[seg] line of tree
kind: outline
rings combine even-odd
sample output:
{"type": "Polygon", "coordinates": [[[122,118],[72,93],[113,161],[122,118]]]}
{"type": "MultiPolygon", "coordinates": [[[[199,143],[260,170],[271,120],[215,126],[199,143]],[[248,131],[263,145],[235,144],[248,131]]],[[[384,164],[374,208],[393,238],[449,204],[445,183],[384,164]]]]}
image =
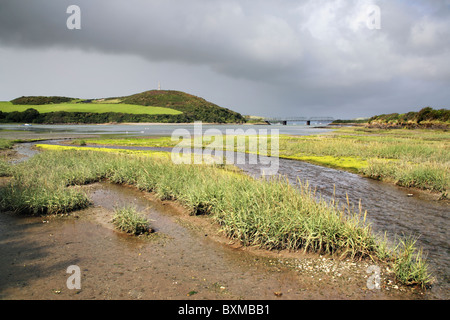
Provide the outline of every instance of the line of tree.
{"type": "Polygon", "coordinates": [[[434,109],[430,107],[426,107],[417,112],[410,112],[402,114],[395,113],[389,114],[384,114],[371,117],[368,121],[369,124],[374,124],[378,123],[385,124],[396,124],[401,125],[416,124],[420,124],[426,122],[435,122],[446,123],[450,122],[450,110],[446,109],[434,109]]]}
{"type": "Polygon", "coordinates": [[[54,104],[65,103],[70,102],[74,100],[74,98],[65,97],[57,96],[23,96],[18,98],[17,98],[10,101],[12,104],[17,105],[37,105],[54,104]]]}
{"type": "Polygon", "coordinates": [[[112,112],[106,113],[65,112],[64,111],[45,113],[39,113],[36,109],[30,108],[22,112],[17,111],[11,112],[0,112],[0,123],[23,123],[46,124],[54,124],[81,123],[85,124],[104,123],[143,122],[162,123],[190,123],[195,121],[199,121],[211,123],[242,123],[246,121],[238,116],[221,111],[216,112],[209,110],[196,114],[188,114],[168,115],[160,114],[156,115],[136,114],[116,113],[112,112]]]}

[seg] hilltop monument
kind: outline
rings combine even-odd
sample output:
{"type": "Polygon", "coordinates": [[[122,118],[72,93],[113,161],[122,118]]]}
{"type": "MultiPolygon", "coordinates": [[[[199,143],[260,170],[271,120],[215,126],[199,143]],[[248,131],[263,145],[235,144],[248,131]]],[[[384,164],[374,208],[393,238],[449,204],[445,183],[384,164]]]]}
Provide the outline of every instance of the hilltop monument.
{"type": "Polygon", "coordinates": [[[160,91],[161,89],[161,85],[159,80],[158,83],[158,89],[156,90],[160,91]]]}

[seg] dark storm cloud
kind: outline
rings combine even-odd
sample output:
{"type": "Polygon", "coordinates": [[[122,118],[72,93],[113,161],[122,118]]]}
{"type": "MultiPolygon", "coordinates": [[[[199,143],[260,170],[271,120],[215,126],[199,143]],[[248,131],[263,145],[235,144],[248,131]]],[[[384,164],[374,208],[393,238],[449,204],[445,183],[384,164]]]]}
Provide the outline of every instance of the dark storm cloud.
{"type": "MultiPolygon", "coordinates": [[[[153,63],[158,62],[204,67],[219,75],[252,82],[255,87],[261,82],[262,101],[255,101],[255,105],[264,106],[264,100],[280,104],[286,114],[299,109],[326,114],[341,109],[349,110],[348,114],[358,106],[365,115],[393,111],[408,111],[424,99],[417,94],[429,94],[428,104],[443,108],[449,97],[440,91],[450,84],[450,1],[415,1],[413,5],[408,1],[336,1],[320,0],[302,1],[260,0],[256,1],[204,0],[177,1],[173,0],[131,0],[127,1],[109,0],[48,1],[1,0],[0,5],[0,46],[19,50],[58,48],[117,55],[135,55],[153,63]],[[74,3],[81,8],[81,30],[67,30],[66,25],[66,8],[74,3]],[[370,30],[367,26],[367,6],[375,3],[381,7],[381,30],[370,30]]],[[[267,114],[274,111],[267,109],[259,111],[267,114]]]]}
{"type": "Polygon", "coordinates": [[[238,2],[220,1],[77,1],[82,13],[82,30],[75,32],[65,29],[65,10],[72,1],[12,1],[2,2],[0,14],[0,39],[7,45],[15,45],[27,47],[47,47],[51,46],[72,47],[95,50],[107,53],[129,53],[139,55],[152,61],[173,61],[194,64],[205,64],[217,71],[233,75],[261,79],[273,73],[282,72],[297,57],[299,49],[298,40],[289,27],[282,19],[263,13],[245,13],[243,8],[238,2]]]}

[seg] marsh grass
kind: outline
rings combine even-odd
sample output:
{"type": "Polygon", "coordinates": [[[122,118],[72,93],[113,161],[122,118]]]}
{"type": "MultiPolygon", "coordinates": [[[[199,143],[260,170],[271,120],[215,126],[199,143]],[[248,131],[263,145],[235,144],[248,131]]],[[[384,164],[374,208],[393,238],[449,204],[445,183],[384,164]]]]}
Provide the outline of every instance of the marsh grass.
{"type": "MultiPolygon", "coordinates": [[[[410,187],[444,193],[450,189],[450,134],[447,130],[407,129],[393,129],[349,128],[345,127],[324,134],[309,136],[297,136],[279,135],[279,157],[284,158],[303,161],[362,174],[368,177],[384,181],[389,181],[401,186],[410,187]]],[[[177,144],[168,137],[158,137],[160,138],[144,139],[140,138],[89,140],[89,143],[132,146],[172,147],[177,144]]],[[[227,145],[225,136],[222,141],[216,141],[220,144],[203,142],[203,147],[214,148],[221,146],[225,149],[237,150],[235,145],[227,145]]],[[[245,136],[245,151],[250,152],[249,145],[257,136],[245,136]]],[[[270,155],[271,136],[267,136],[269,154],[270,155]]]]}
{"type": "Polygon", "coordinates": [[[403,283],[410,285],[423,285],[432,281],[430,274],[426,271],[428,268],[428,264],[425,259],[421,248],[417,249],[415,246],[417,239],[410,237],[405,237],[400,240],[395,251],[396,256],[393,260],[394,271],[398,279],[403,283]]]}
{"type": "Polygon", "coordinates": [[[381,159],[372,159],[368,161],[368,166],[362,169],[361,172],[367,176],[379,180],[389,180],[401,186],[410,187],[441,192],[444,192],[450,188],[450,173],[449,169],[450,163],[441,163],[433,161],[426,161],[418,163],[415,163],[403,160],[399,161],[389,161],[381,159]]]}
{"type": "MultiPolygon", "coordinates": [[[[156,147],[174,147],[177,143],[176,141],[172,141],[171,137],[151,137],[141,138],[137,137],[129,138],[121,138],[111,137],[109,138],[105,138],[101,139],[93,138],[83,140],[87,143],[95,145],[105,145],[128,146],[156,147]]],[[[74,139],[72,144],[80,145],[81,139],[74,139]]]]}
{"type": "Polygon", "coordinates": [[[146,234],[153,232],[153,231],[150,227],[150,221],[141,213],[137,211],[135,207],[131,206],[124,206],[126,207],[115,208],[114,212],[114,216],[112,222],[118,230],[131,234],[137,235],[146,234]]]}
{"type": "Polygon", "coordinates": [[[0,150],[11,149],[13,146],[15,142],[13,140],[5,139],[0,139],[0,150]]]}
{"type": "Polygon", "coordinates": [[[0,158],[0,177],[11,176],[12,174],[12,168],[11,164],[10,164],[5,160],[0,158]]]}
{"type": "MultiPolygon", "coordinates": [[[[170,158],[170,153],[164,151],[142,150],[130,150],[126,149],[106,148],[97,149],[98,152],[120,154],[141,155],[151,157],[163,157],[170,158]]],[[[54,150],[65,151],[69,150],[82,151],[92,151],[92,148],[86,147],[87,143],[83,140],[80,142],[76,142],[81,146],[68,146],[56,145],[40,144],[36,144],[35,147],[46,150],[54,150]]]]}
{"type": "Polygon", "coordinates": [[[207,215],[218,224],[225,235],[246,245],[272,250],[296,250],[363,259],[390,261],[398,266],[397,271],[401,274],[412,274],[401,277],[411,282],[428,281],[423,275],[427,274],[426,265],[417,259],[411,260],[401,247],[389,248],[377,240],[361,209],[354,210],[352,207],[319,199],[308,185],[300,182],[300,189],[293,186],[285,178],[279,177],[268,180],[257,180],[237,172],[234,168],[229,166],[174,164],[166,157],[150,157],[138,154],[120,154],[97,151],[73,150],[46,151],[25,162],[15,165],[11,173],[12,178],[8,185],[0,189],[0,210],[13,210],[18,212],[36,214],[64,213],[83,208],[89,205],[89,199],[79,189],[69,187],[107,179],[113,183],[132,185],[142,190],[152,192],[162,199],[175,200],[181,204],[193,215],[207,215]]]}

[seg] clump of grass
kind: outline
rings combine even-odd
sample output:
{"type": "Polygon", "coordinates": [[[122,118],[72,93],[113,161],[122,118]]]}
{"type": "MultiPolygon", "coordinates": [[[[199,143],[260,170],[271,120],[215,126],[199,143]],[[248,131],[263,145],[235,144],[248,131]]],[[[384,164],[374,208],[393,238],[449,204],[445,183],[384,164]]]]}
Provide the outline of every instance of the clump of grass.
{"type": "Polygon", "coordinates": [[[368,161],[368,166],[362,169],[362,173],[369,177],[380,180],[386,180],[391,181],[398,185],[406,187],[411,187],[440,192],[444,192],[450,188],[450,173],[448,169],[448,163],[441,163],[426,161],[419,163],[413,163],[406,161],[389,161],[381,159],[372,159],[368,161]]]}
{"type": "Polygon", "coordinates": [[[12,166],[6,161],[2,159],[0,159],[0,177],[11,176],[12,172],[12,166]]]}
{"type": "Polygon", "coordinates": [[[12,140],[4,139],[0,139],[0,150],[9,149],[11,149],[13,146],[15,142],[12,140]]]}
{"type": "Polygon", "coordinates": [[[82,146],[86,146],[87,144],[86,140],[84,139],[75,139],[73,140],[72,140],[71,144],[73,145],[82,146]]]}
{"type": "MultiPolygon", "coordinates": [[[[71,185],[80,184],[96,181],[102,178],[98,165],[94,162],[89,166],[81,163],[77,163],[77,160],[60,153],[41,155],[40,154],[27,161],[13,166],[7,167],[1,171],[13,177],[6,186],[0,189],[0,210],[5,211],[12,211],[20,213],[37,215],[66,213],[85,208],[91,203],[83,192],[67,187],[71,185]]],[[[101,161],[98,159],[91,159],[94,161],[101,161]]]]}
{"type": "Polygon", "coordinates": [[[141,213],[137,212],[135,207],[130,206],[124,207],[115,209],[115,213],[112,221],[116,228],[121,231],[132,234],[136,235],[147,234],[154,231],[150,228],[150,223],[148,219],[141,213]]]}
{"type": "Polygon", "coordinates": [[[51,188],[42,187],[37,185],[31,186],[22,186],[15,181],[11,181],[8,186],[0,189],[0,211],[12,211],[20,213],[36,215],[55,214],[63,214],[88,207],[90,203],[89,199],[84,194],[71,189],[63,188],[59,187],[51,188]]]}
{"type": "Polygon", "coordinates": [[[428,265],[426,261],[423,257],[422,249],[417,249],[415,245],[417,240],[411,237],[407,237],[401,240],[395,249],[395,258],[393,262],[394,271],[398,279],[405,284],[410,285],[419,285],[423,286],[432,281],[430,274],[426,270],[428,269],[428,265]]]}

